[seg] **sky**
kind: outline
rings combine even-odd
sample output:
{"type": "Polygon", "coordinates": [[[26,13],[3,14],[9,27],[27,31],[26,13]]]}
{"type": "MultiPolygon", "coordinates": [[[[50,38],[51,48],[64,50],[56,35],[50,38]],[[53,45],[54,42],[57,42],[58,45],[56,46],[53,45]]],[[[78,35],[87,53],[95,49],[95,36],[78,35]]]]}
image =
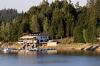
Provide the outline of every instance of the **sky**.
{"type": "MultiPolygon", "coordinates": [[[[30,7],[34,5],[38,5],[43,1],[41,0],[0,0],[0,10],[6,8],[13,8],[18,10],[18,12],[20,12],[24,11],[24,12],[29,10],[30,7]]],[[[75,4],[77,1],[81,3],[78,3],[82,6],[86,4],[87,1],[85,0],[73,0],[71,1],[75,4]]],[[[48,0],[50,4],[52,1],[55,1],[53,0],[48,0]]]]}

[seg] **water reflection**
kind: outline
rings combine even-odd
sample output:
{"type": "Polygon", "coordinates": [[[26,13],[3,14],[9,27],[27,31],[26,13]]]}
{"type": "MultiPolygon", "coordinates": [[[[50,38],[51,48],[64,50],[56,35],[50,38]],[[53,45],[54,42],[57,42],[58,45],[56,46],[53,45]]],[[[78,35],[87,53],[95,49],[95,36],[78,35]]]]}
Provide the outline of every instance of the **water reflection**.
{"type": "Polygon", "coordinates": [[[90,52],[89,52],[83,55],[81,54],[84,52],[77,52],[79,51],[75,52],[71,53],[73,52],[63,52],[57,51],[59,52],[53,51],[54,52],[50,51],[48,52],[36,52],[36,54],[34,55],[22,55],[16,54],[18,55],[14,54],[0,54],[0,66],[57,66],[55,65],[60,66],[100,66],[100,56],[98,55],[99,56],[94,55],[90,56],[87,54],[91,53],[89,54],[95,54],[90,52]]]}
{"type": "Polygon", "coordinates": [[[74,56],[72,55],[77,56],[100,56],[100,53],[96,52],[88,51],[66,51],[68,52],[64,51],[57,51],[57,54],[69,55],[72,56],[70,55],[74,56]]]}

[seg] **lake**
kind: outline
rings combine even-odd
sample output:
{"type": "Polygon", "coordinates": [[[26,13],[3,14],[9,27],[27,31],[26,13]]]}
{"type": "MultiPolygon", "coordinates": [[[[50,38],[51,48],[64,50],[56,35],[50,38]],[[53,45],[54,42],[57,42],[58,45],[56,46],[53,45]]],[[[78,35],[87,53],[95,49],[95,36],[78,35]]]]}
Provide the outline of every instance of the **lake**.
{"type": "Polygon", "coordinates": [[[33,55],[20,55],[8,54],[10,55],[4,54],[0,54],[0,66],[100,66],[100,56],[93,56],[79,55],[71,55],[56,53],[58,54],[47,54],[33,55]]]}

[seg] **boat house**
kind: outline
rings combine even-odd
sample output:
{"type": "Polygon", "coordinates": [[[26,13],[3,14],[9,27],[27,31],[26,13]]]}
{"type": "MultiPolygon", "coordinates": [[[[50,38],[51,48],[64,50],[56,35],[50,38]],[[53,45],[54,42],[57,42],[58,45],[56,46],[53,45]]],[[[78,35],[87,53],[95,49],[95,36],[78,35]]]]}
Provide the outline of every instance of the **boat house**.
{"type": "Polygon", "coordinates": [[[28,48],[34,48],[38,46],[48,42],[49,38],[47,35],[38,33],[34,33],[32,34],[28,34],[24,35],[21,37],[19,39],[18,43],[24,46],[26,46],[26,44],[28,48]]]}

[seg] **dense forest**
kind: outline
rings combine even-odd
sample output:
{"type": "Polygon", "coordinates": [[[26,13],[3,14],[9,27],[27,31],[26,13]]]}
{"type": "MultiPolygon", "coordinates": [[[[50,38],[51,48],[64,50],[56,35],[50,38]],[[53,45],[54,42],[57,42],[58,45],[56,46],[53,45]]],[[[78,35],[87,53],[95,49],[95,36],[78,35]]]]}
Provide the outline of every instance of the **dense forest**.
{"type": "Polygon", "coordinates": [[[75,42],[87,42],[91,43],[95,42],[97,37],[100,37],[100,0],[89,0],[87,1],[87,5],[83,6],[83,7],[79,5],[79,2],[77,2],[74,6],[73,3],[72,4],[71,0],[69,0],[69,4],[67,1],[68,0],[61,0],[63,1],[56,0],[50,4],[49,5],[48,0],[43,0],[43,1],[40,5],[36,6],[32,6],[27,12],[23,13],[18,13],[17,10],[13,9],[6,9],[0,10],[0,41],[6,42],[11,41],[17,41],[19,37],[23,35],[23,33],[30,33],[37,32],[44,33],[49,35],[51,39],[55,39],[69,37],[73,37],[75,42]]]}

